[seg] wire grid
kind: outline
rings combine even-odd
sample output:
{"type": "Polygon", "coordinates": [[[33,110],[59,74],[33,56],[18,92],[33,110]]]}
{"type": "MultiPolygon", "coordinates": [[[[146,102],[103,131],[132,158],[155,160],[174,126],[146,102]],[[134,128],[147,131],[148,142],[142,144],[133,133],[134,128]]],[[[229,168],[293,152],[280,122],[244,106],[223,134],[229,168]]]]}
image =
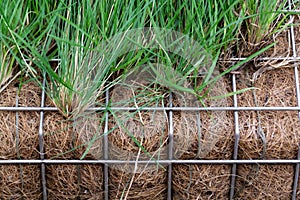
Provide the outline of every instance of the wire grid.
{"type": "MultiPolygon", "coordinates": [[[[160,164],[168,164],[168,181],[167,196],[168,200],[172,200],[172,172],[173,168],[172,164],[228,164],[232,165],[231,172],[231,177],[229,199],[233,199],[237,173],[237,164],[295,164],[293,187],[292,192],[292,200],[296,199],[300,167],[300,145],[299,147],[297,159],[287,160],[283,159],[271,160],[238,160],[238,148],[240,136],[239,129],[239,111],[298,111],[299,122],[300,124],[300,91],[298,61],[300,61],[300,56],[297,55],[294,27],[290,26],[290,33],[293,56],[283,58],[279,57],[273,58],[269,57],[259,58],[258,60],[266,61],[271,60],[288,60],[293,62],[297,102],[297,107],[239,107],[238,102],[237,95],[233,95],[233,107],[210,107],[206,108],[182,107],[172,107],[172,95],[170,95],[170,103],[169,107],[157,108],[152,108],[146,107],[140,110],[168,110],[169,112],[168,118],[169,122],[169,160],[160,160],[160,164]],[[235,138],[233,154],[233,159],[229,160],[172,160],[173,138],[173,111],[179,111],[177,110],[192,111],[203,111],[207,110],[214,111],[232,111],[234,114],[234,138],[235,138]]],[[[58,109],[54,107],[45,107],[45,92],[43,89],[42,94],[40,107],[18,107],[18,98],[17,98],[15,107],[0,107],[0,111],[11,111],[16,112],[16,126],[18,131],[18,111],[36,111],[40,112],[39,131],[38,130],[39,140],[40,159],[34,160],[0,160],[0,165],[11,164],[31,164],[40,165],[40,169],[42,185],[42,190],[43,200],[47,199],[46,175],[45,166],[49,164],[103,164],[104,166],[103,170],[104,176],[104,196],[105,200],[109,199],[108,189],[109,191],[109,179],[108,168],[109,164],[124,164],[129,163],[133,164],[137,161],[111,160],[108,160],[108,138],[106,133],[108,132],[108,122],[109,112],[105,113],[104,135],[103,139],[104,143],[103,148],[104,152],[104,156],[102,160],[50,160],[44,158],[43,125],[45,111],[58,111],[58,109]]],[[[234,93],[237,88],[236,78],[238,75],[232,73],[232,89],[234,93]]],[[[137,108],[124,107],[122,108],[110,108],[113,110],[136,110],[137,108]]],[[[90,108],[90,110],[99,111],[104,111],[106,108],[90,108]]],[[[109,92],[106,90],[106,106],[109,102],[109,92]]],[[[138,161],[140,163],[157,163],[157,161],[138,161]]],[[[242,60],[245,58],[233,58],[229,61],[237,61],[242,60]]],[[[45,77],[44,75],[43,85],[45,86],[45,77]]],[[[290,20],[294,20],[292,16],[290,20]]]]}

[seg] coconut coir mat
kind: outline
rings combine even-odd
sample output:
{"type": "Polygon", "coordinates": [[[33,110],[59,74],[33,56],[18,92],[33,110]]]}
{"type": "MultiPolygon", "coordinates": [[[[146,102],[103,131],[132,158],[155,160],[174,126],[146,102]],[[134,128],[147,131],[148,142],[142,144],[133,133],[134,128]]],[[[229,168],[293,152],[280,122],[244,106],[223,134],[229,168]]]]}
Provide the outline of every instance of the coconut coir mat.
{"type": "Polygon", "coordinates": [[[103,199],[103,165],[80,165],[80,168],[78,168],[78,165],[69,165],[63,164],[65,165],[49,165],[46,170],[47,176],[47,185],[48,199],[78,199],[76,198],[85,199],[103,199]]]}
{"type": "Polygon", "coordinates": [[[298,55],[299,57],[299,53],[298,50],[300,47],[300,16],[298,15],[294,15],[294,23],[293,21],[294,25],[295,38],[295,42],[296,48],[298,55]]]}
{"type": "MultiPolygon", "coordinates": [[[[238,157],[240,159],[297,159],[298,146],[300,141],[300,125],[297,111],[239,111],[239,117],[240,139],[238,157]]],[[[270,199],[274,197],[281,199],[290,199],[291,196],[294,173],[294,165],[258,165],[238,165],[236,185],[235,191],[237,199],[270,199]]],[[[251,86],[258,88],[238,95],[238,102],[239,106],[266,106],[297,106],[296,99],[294,75],[293,68],[283,68],[266,72],[258,77],[253,83],[249,82],[249,77],[252,77],[250,65],[247,72],[243,73],[243,76],[239,77],[237,83],[239,89],[251,86]]]]}
{"type": "MultiPolygon", "coordinates": [[[[88,152],[83,159],[96,159],[102,157],[102,137],[100,136],[102,133],[102,127],[99,121],[101,116],[95,113],[88,114],[75,120],[70,120],[66,119],[58,112],[45,112],[44,121],[44,133],[45,153],[45,157],[49,159],[61,159],[65,160],[72,159],[80,159],[88,148],[88,152]],[[98,137],[92,143],[90,142],[94,137],[98,137]]],[[[47,185],[48,199],[71,199],[75,198],[88,199],[103,199],[103,166],[90,164],[77,165],[61,164],[59,165],[47,165],[46,167],[47,185]]],[[[49,99],[46,100],[46,105],[53,106],[49,99]]]]}
{"type": "MultiPolygon", "coordinates": [[[[202,111],[197,113],[199,116],[201,126],[199,126],[199,122],[193,122],[191,127],[185,127],[190,130],[189,148],[182,154],[182,159],[232,159],[234,139],[233,124],[233,113],[231,112],[220,111],[212,112],[202,111]],[[199,137],[199,132],[201,133],[201,137],[199,137]]],[[[173,199],[226,199],[229,195],[231,167],[228,165],[208,165],[186,164],[176,164],[173,168],[173,199]]],[[[231,91],[229,81],[222,79],[215,84],[208,97],[225,95],[226,91],[231,91]]],[[[217,101],[210,100],[207,97],[204,101],[207,106],[220,107],[232,106],[232,102],[231,98],[224,98],[217,101]]],[[[182,112],[182,114],[195,115],[197,112],[182,112]]],[[[176,126],[174,128],[176,131],[176,126]]]]}
{"type": "Polygon", "coordinates": [[[0,186],[1,190],[0,193],[1,199],[40,199],[42,195],[41,192],[40,169],[40,165],[0,165],[0,186]]]}
{"type": "MultiPolygon", "coordinates": [[[[26,112],[20,111],[16,112],[4,111],[0,111],[0,159],[39,159],[38,142],[39,112],[26,112]]],[[[38,199],[41,197],[40,170],[38,165],[0,165],[0,196],[5,199],[38,199]]],[[[31,82],[23,83],[19,91],[19,82],[17,79],[0,94],[0,106],[39,106],[40,102],[40,90],[38,86],[31,82]]]]}
{"type": "MultiPolygon", "coordinates": [[[[121,111],[113,113],[109,125],[111,132],[108,137],[110,142],[109,151],[109,158],[123,160],[150,160],[150,157],[145,152],[151,153],[153,159],[167,159],[169,126],[168,112],[148,110],[150,111],[139,111],[133,112],[121,111]],[[141,151],[141,146],[146,151],[141,151]]],[[[228,124],[232,123],[227,119],[226,112],[220,112],[216,111],[215,113],[183,112],[173,112],[174,143],[173,154],[174,159],[180,158],[184,159],[191,158],[204,158],[215,157],[219,155],[220,160],[231,155],[230,149],[230,145],[224,146],[233,138],[228,124]]],[[[129,165],[112,165],[110,169],[110,197],[114,199],[118,199],[123,196],[130,199],[137,199],[141,198],[146,199],[165,199],[167,187],[166,170],[158,166],[144,165],[140,164],[131,166],[129,165]]],[[[158,107],[169,105],[168,96],[165,91],[156,90],[147,85],[149,83],[144,83],[150,75],[145,72],[141,72],[133,77],[129,76],[124,85],[117,85],[111,94],[111,99],[115,106],[139,108],[147,104],[147,107],[158,107]],[[163,96],[165,104],[160,101],[151,101],[159,95],[163,96]]],[[[173,91],[173,106],[180,106],[185,107],[194,106],[197,101],[190,95],[173,91]]],[[[220,81],[216,84],[218,87],[218,91],[212,90],[211,95],[218,96],[223,94],[226,84],[220,81]]],[[[216,101],[211,101],[206,106],[223,106],[226,101],[223,99],[216,101]]],[[[185,169],[178,165],[175,174],[179,176],[184,175],[180,172],[185,169]]],[[[184,181],[177,182],[178,188],[186,187],[181,185],[184,181]]],[[[199,168],[195,170],[194,176],[198,176],[197,172],[201,173],[199,168]]],[[[215,172],[219,173],[219,168],[211,167],[215,172]]],[[[175,180],[181,180],[186,177],[176,177],[175,180]]],[[[185,87],[190,87],[186,82],[185,87]]],[[[227,173],[230,174],[229,167],[227,173]]],[[[225,184],[228,190],[228,184],[225,184]]]]}
{"type": "MultiPolygon", "coordinates": [[[[189,159],[189,158],[224,159],[232,157],[232,125],[233,120],[229,113],[217,111],[215,113],[211,112],[173,112],[174,144],[174,158],[189,159]]],[[[119,111],[110,120],[110,128],[112,131],[109,135],[110,145],[110,157],[124,160],[145,159],[150,160],[147,156],[142,156],[143,153],[129,135],[132,134],[143,146],[147,151],[153,153],[158,148],[162,159],[167,156],[163,147],[159,146],[168,136],[168,115],[158,111],[141,111],[134,113],[119,111]],[[123,125],[117,121],[121,118],[122,119],[123,125]],[[152,134],[157,132],[157,136],[152,134]],[[123,119],[127,117],[127,121],[123,119]]],[[[115,165],[110,167],[110,198],[118,199],[122,196],[132,199],[138,198],[149,199],[166,199],[167,182],[165,169],[156,166],[156,170],[149,170],[149,165],[130,166],[126,165],[115,165]]],[[[186,191],[181,188],[189,188],[189,184],[194,184],[193,181],[198,180],[202,177],[206,179],[205,184],[206,190],[202,192],[196,187],[191,187],[188,194],[192,197],[206,197],[212,196],[221,197],[227,195],[230,185],[229,181],[230,173],[230,167],[224,165],[218,166],[212,166],[208,165],[203,168],[195,165],[175,165],[174,170],[173,184],[174,186],[174,198],[181,199],[186,197],[186,191]],[[223,191],[217,191],[214,185],[216,182],[220,183],[223,179],[228,181],[223,182],[223,191]],[[192,169],[192,176],[185,176],[187,166],[192,169]],[[212,178],[207,179],[208,172],[212,178]]],[[[111,95],[113,102],[120,104],[117,106],[127,107],[128,106],[140,108],[142,104],[137,104],[136,102],[150,103],[143,99],[145,95],[137,97],[135,95],[139,89],[122,85],[114,89],[111,95]]],[[[194,105],[195,101],[189,97],[175,92],[173,99],[173,106],[189,106],[194,105]]],[[[218,96],[223,95],[226,90],[226,84],[222,80],[215,84],[218,90],[213,89],[210,96],[218,96]]],[[[207,106],[228,106],[227,101],[223,99],[216,101],[211,101],[207,102],[207,106]]],[[[153,107],[163,105],[156,102],[149,105],[153,107]]],[[[165,97],[166,106],[168,104],[168,96],[165,97]]],[[[141,81],[134,79],[134,83],[141,83],[141,81]]],[[[132,83],[127,84],[131,86],[137,86],[132,83]]]]}
{"type": "Polygon", "coordinates": [[[227,199],[229,194],[230,184],[231,166],[227,165],[195,165],[197,164],[189,165],[185,165],[181,164],[179,165],[174,165],[173,180],[173,190],[174,188],[173,198],[174,200],[187,199],[227,199]]]}
{"type": "MultiPolygon", "coordinates": [[[[180,164],[176,164],[173,168],[173,178],[172,176],[174,194],[173,195],[174,199],[226,199],[229,193],[230,185],[231,166],[227,165],[214,165],[180,164]]],[[[204,157],[199,157],[198,154],[199,145],[196,141],[189,149],[188,154],[184,154],[183,159],[231,159],[233,151],[233,128],[227,124],[222,127],[223,130],[219,136],[219,140],[214,145],[211,151],[204,157]]],[[[233,120],[232,114],[228,113],[227,118],[229,120],[233,120]]],[[[203,128],[210,126],[203,123],[203,128]]],[[[194,141],[198,140],[195,133],[194,137],[194,141]]],[[[208,131],[203,131],[203,134],[209,134],[208,131]]],[[[203,121],[209,118],[202,118],[203,121]]]]}
{"type": "MultiPolygon", "coordinates": [[[[165,111],[158,111],[151,110],[147,111],[112,111],[109,121],[109,128],[110,132],[108,136],[109,144],[108,155],[110,159],[127,160],[135,161],[136,160],[145,161],[152,160],[167,159],[168,145],[168,134],[169,130],[168,123],[168,113],[165,111]]],[[[109,199],[119,199],[122,197],[128,199],[166,199],[167,179],[166,166],[162,166],[153,164],[138,164],[134,165],[126,164],[119,165],[115,164],[109,166],[109,199]]],[[[119,84],[112,90],[111,95],[112,106],[131,107],[139,108],[143,106],[152,107],[161,107],[165,106],[164,99],[164,92],[153,85],[147,79],[151,74],[147,71],[131,75],[125,79],[124,84],[119,84]]]]}

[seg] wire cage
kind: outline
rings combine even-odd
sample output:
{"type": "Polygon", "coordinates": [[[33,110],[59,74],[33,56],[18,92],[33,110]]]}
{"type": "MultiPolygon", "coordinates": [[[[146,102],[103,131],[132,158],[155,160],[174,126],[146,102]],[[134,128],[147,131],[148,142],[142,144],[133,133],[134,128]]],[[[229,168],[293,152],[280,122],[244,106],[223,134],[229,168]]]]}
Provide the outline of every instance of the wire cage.
{"type": "MultiPolygon", "coordinates": [[[[290,78],[293,82],[291,86],[293,89],[296,102],[289,104],[278,104],[275,106],[262,105],[246,106],[240,103],[241,99],[237,94],[233,95],[232,100],[232,105],[224,107],[172,107],[172,103],[167,107],[156,108],[167,112],[168,124],[169,128],[168,137],[168,157],[158,162],[166,166],[164,175],[166,180],[164,190],[166,199],[176,199],[174,196],[174,187],[185,190],[177,186],[178,182],[185,182],[177,176],[181,173],[187,176],[192,175],[194,171],[189,171],[190,168],[199,168],[201,171],[201,166],[224,166],[230,171],[226,176],[220,172],[220,177],[227,180],[228,186],[225,191],[227,199],[234,199],[239,192],[237,189],[239,184],[245,187],[252,184],[251,180],[247,180],[247,184],[242,184],[241,176],[238,172],[240,166],[244,167],[251,166],[288,166],[293,173],[288,172],[291,188],[287,189],[288,197],[292,199],[299,199],[300,191],[299,186],[300,152],[300,145],[298,145],[298,150],[296,157],[284,159],[275,159],[276,156],[272,156],[261,158],[257,155],[257,159],[249,159],[238,155],[245,149],[240,149],[242,125],[240,121],[243,114],[252,112],[261,115],[256,113],[268,113],[272,116],[282,112],[287,113],[297,113],[298,118],[294,125],[295,129],[300,125],[300,97],[299,64],[300,58],[297,48],[297,40],[294,26],[289,27],[289,35],[292,54],[290,57],[262,57],[257,60],[259,62],[274,61],[287,61],[291,67],[289,69],[291,73],[282,73],[285,77],[290,78]],[[232,135],[227,137],[232,137],[232,153],[229,159],[173,159],[172,153],[174,140],[174,114],[181,111],[187,112],[204,111],[225,111],[230,114],[233,126],[232,135]],[[179,164],[185,166],[184,170],[175,172],[179,164]]],[[[104,121],[102,157],[98,160],[92,159],[50,159],[45,157],[45,138],[44,128],[47,122],[45,120],[45,113],[57,112],[59,109],[47,105],[45,91],[42,90],[40,94],[40,105],[26,106],[19,103],[18,92],[17,94],[15,106],[0,106],[0,112],[5,112],[14,117],[14,124],[16,132],[16,140],[12,142],[18,143],[22,137],[18,130],[22,129],[19,124],[21,120],[19,116],[20,113],[28,113],[28,115],[38,117],[38,133],[36,133],[36,137],[38,149],[37,159],[28,159],[23,156],[18,156],[18,159],[1,159],[0,164],[1,170],[10,166],[16,166],[20,176],[18,180],[23,185],[22,177],[26,176],[26,172],[21,166],[35,166],[30,170],[38,170],[39,172],[41,199],[53,199],[49,193],[48,185],[47,166],[53,166],[55,167],[69,165],[80,166],[84,166],[88,165],[101,167],[101,178],[102,198],[106,200],[110,199],[110,165],[115,164],[123,165],[124,164],[157,164],[157,161],[133,161],[113,159],[108,158],[109,149],[108,138],[109,122],[109,112],[106,111],[107,107],[100,107],[90,108],[90,110],[97,111],[103,111],[104,115],[104,121]]],[[[236,92],[240,86],[241,74],[235,73],[230,74],[231,83],[230,87],[232,92],[236,92]]],[[[130,107],[116,108],[112,107],[111,110],[136,110],[136,107],[130,107]]],[[[105,104],[108,105],[111,96],[110,91],[106,91],[105,104]]],[[[201,191],[201,187],[195,181],[188,184],[190,189],[194,183],[201,191]]],[[[236,62],[244,58],[231,58],[229,62],[236,62]]],[[[213,191],[206,191],[206,197],[213,196],[213,191]]],[[[82,179],[83,175],[77,172],[75,179],[82,179]]],[[[198,178],[198,182],[204,182],[205,177],[198,178]]],[[[279,168],[275,173],[280,173],[280,170],[288,170],[285,168],[279,168]]],[[[81,185],[81,193],[85,193],[84,186],[81,185]]],[[[151,107],[146,107],[141,110],[151,110],[151,107]]],[[[267,102],[269,97],[265,95],[265,99],[263,101],[267,102]]],[[[249,171],[253,170],[256,167],[250,167],[249,171]]],[[[184,192],[188,195],[184,197],[189,198],[188,192],[184,192]]],[[[172,102],[172,95],[170,95],[170,102],[172,102]]],[[[220,189],[217,184],[216,191],[220,189]]],[[[197,199],[203,199],[199,195],[197,199]]],[[[223,171],[222,167],[217,170],[223,171]]],[[[281,184],[288,180],[283,180],[281,184]]],[[[7,187],[2,183],[2,187],[7,187]]],[[[267,121],[272,119],[270,116],[267,121]]],[[[296,129],[295,133],[300,132],[296,129]]],[[[4,179],[2,174],[0,178],[4,179]]],[[[272,177],[263,177],[267,179],[272,177]]],[[[93,197],[94,200],[99,197],[93,197]]]]}

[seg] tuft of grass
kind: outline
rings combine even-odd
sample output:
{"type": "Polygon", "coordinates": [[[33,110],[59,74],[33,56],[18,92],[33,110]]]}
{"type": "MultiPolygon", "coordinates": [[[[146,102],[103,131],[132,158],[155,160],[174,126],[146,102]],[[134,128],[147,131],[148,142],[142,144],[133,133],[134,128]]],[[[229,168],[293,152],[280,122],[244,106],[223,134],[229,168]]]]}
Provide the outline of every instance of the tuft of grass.
{"type": "MultiPolygon", "coordinates": [[[[128,6],[123,6],[125,2],[119,1],[89,1],[87,0],[79,2],[70,0],[65,5],[62,1],[54,13],[56,19],[53,24],[49,40],[53,40],[57,48],[55,55],[59,60],[58,66],[51,71],[50,67],[46,70],[49,76],[49,80],[47,84],[47,92],[51,99],[65,117],[70,118],[75,118],[82,114],[89,107],[95,104],[97,97],[101,96],[107,87],[109,87],[119,81],[116,75],[113,81],[109,82],[111,75],[115,72],[122,70],[127,71],[132,63],[136,62],[139,58],[134,52],[121,53],[117,45],[122,41],[116,41],[116,46],[109,44],[109,38],[120,32],[125,31],[133,27],[138,27],[143,25],[146,10],[145,9],[149,3],[143,1],[136,3],[132,0],[127,0],[128,6]],[[127,62],[121,66],[122,60],[127,62]]],[[[42,63],[45,64],[49,66],[49,63],[42,63]]]]}
{"type": "Polygon", "coordinates": [[[27,1],[17,0],[9,1],[5,0],[0,2],[1,9],[0,10],[0,46],[1,50],[0,55],[0,83],[1,91],[11,83],[15,79],[22,74],[28,75],[37,80],[39,79],[38,75],[38,71],[34,64],[40,54],[43,55],[47,53],[49,48],[45,44],[46,34],[51,27],[46,22],[48,21],[47,17],[51,11],[52,7],[56,5],[55,1],[45,1],[41,2],[36,0],[32,1],[27,1]]]}
{"type": "MultiPolygon", "coordinates": [[[[5,25],[9,28],[6,35],[2,34],[5,47],[14,55],[20,66],[24,66],[29,73],[39,81],[37,75],[39,71],[47,74],[46,92],[55,105],[65,117],[75,119],[81,116],[87,108],[93,106],[98,98],[106,89],[117,83],[122,76],[126,77],[130,72],[146,64],[157,63],[167,67],[152,68],[158,78],[156,83],[173,91],[178,91],[194,95],[200,100],[205,97],[201,96],[206,87],[212,88],[215,82],[227,73],[235,69],[261,53],[264,49],[231,67],[220,74],[217,68],[218,60],[227,49],[237,43],[237,36],[245,19],[246,11],[241,9],[240,0],[211,1],[181,0],[153,1],[146,0],[138,1],[134,0],[116,1],[86,0],[81,1],[70,0],[66,1],[45,1],[40,4],[35,0],[17,8],[30,10],[24,19],[28,28],[21,32],[22,28],[12,28],[8,20],[5,25]],[[156,28],[160,27],[170,31],[155,32],[157,47],[152,46],[151,41],[143,41],[143,36],[137,42],[134,34],[126,37],[118,37],[118,34],[140,29],[145,27],[156,28]],[[192,39],[198,48],[190,48],[190,44],[184,42],[184,35],[192,39]],[[183,85],[187,80],[193,82],[194,88],[189,88],[183,85]],[[58,65],[54,65],[49,61],[53,58],[59,59],[58,65]],[[203,77],[202,82],[197,83],[199,74],[203,77]],[[168,46],[176,47],[173,53],[168,46]],[[173,34],[172,31],[182,33],[182,35],[173,34]],[[182,47],[186,51],[180,56],[182,47]],[[178,76],[174,76],[174,69],[178,76]]],[[[155,101],[157,97],[152,96],[149,102],[155,101]]],[[[2,57],[6,57],[9,55],[4,53],[2,57]]]]}
{"type": "Polygon", "coordinates": [[[60,110],[65,117],[71,118],[79,115],[87,108],[94,104],[99,92],[103,89],[105,81],[106,81],[109,73],[109,66],[104,65],[102,55],[100,50],[97,46],[98,42],[97,37],[98,30],[95,11],[96,12],[98,7],[97,3],[90,3],[90,1],[86,1],[76,2],[70,1],[66,4],[62,3],[59,6],[59,11],[55,13],[56,20],[54,21],[50,38],[54,41],[57,48],[56,54],[60,61],[53,71],[56,73],[60,80],[55,79],[55,77],[49,76],[49,80],[47,85],[48,89],[47,92],[53,102],[60,110]]]}
{"type": "Polygon", "coordinates": [[[12,81],[21,73],[17,71],[16,75],[13,75],[13,71],[16,70],[17,63],[15,62],[17,58],[18,46],[18,42],[12,33],[16,32],[20,34],[24,32],[27,25],[28,13],[29,12],[27,8],[22,1],[1,1],[0,6],[1,6],[0,13],[0,91],[3,91],[9,84],[12,81]]]}
{"type": "Polygon", "coordinates": [[[241,7],[241,12],[246,16],[244,25],[246,30],[242,31],[243,35],[242,34],[243,40],[252,46],[256,46],[262,43],[263,40],[269,36],[275,33],[279,33],[286,28],[290,24],[286,22],[289,18],[289,12],[287,12],[288,8],[288,0],[279,0],[281,1],[276,0],[262,1],[248,0],[246,1],[240,1],[241,7]]]}
{"type": "Polygon", "coordinates": [[[15,63],[14,62],[14,58],[10,55],[10,51],[5,45],[1,44],[0,60],[0,94],[8,85],[7,83],[11,82],[16,77],[12,78],[12,74],[15,63]]]}

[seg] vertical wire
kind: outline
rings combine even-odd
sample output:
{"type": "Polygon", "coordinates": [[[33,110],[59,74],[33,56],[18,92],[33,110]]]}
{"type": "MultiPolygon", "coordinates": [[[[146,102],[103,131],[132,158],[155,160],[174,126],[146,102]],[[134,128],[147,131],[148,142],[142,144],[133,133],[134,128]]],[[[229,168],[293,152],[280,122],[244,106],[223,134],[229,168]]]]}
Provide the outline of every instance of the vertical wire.
{"type": "MultiPolygon", "coordinates": [[[[291,39],[293,56],[294,60],[294,70],[295,82],[296,92],[297,104],[299,108],[300,106],[300,101],[299,76],[298,66],[296,60],[297,56],[296,45],[294,29],[294,28],[293,24],[290,28],[291,39]]],[[[298,162],[295,167],[294,178],[293,182],[292,195],[292,199],[295,200],[296,200],[297,196],[297,192],[299,177],[300,165],[298,162]]],[[[299,161],[300,157],[300,144],[298,144],[298,153],[297,158],[299,161]]],[[[288,1],[289,5],[288,4],[290,12],[292,9],[292,7],[291,0],[288,1]]],[[[294,21],[294,17],[292,16],[290,16],[290,20],[293,22],[294,21]]],[[[298,113],[299,121],[300,124],[300,110],[298,113]]]]}
{"type": "MultiPolygon", "coordinates": [[[[299,163],[297,163],[295,169],[295,174],[293,184],[292,200],[296,200],[297,195],[297,191],[299,176],[299,163]]],[[[300,146],[299,144],[297,159],[300,160],[300,146]]]]}
{"type": "MultiPolygon", "coordinates": [[[[107,110],[105,113],[105,122],[104,135],[103,140],[104,144],[103,146],[104,160],[108,160],[108,139],[107,135],[108,131],[108,120],[109,114],[107,110]]],[[[104,164],[104,198],[105,200],[109,200],[109,196],[108,189],[109,191],[108,182],[108,164],[104,164]]],[[[109,105],[109,91],[107,88],[106,93],[105,103],[106,107],[109,105]]]]}
{"type": "MultiPolygon", "coordinates": [[[[16,131],[16,145],[17,155],[17,159],[21,159],[19,149],[20,136],[19,133],[19,115],[17,110],[16,112],[15,121],[16,131]]],[[[20,171],[21,187],[21,191],[25,190],[24,189],[23,171],[23,169],[22,164],[18,165],[20,166],[20,171]]],[[[16,103],[15,107],[18,107],[19,101],[19,88],[16,93],[16,103]]]]}
{"type": "MultiPolygon", "coordinates": [[[[171,109],[169,112],[169,143],[168,156],[169,160],[172,160],[173,158],[173,142],[174,144],[173,137],[173,113],[171,109]]],[[[167,194],[167,198],[168,200],[172,200],[172,164],[171,162],[168,166],[168,177],[167,194]]],[[[172,93],[170,93],[170,97],[169,98],[170,102],[169,107],[172,107],[172,93]]]]}
{"type": "MultiPolygon", "coordinates": [[[[238,111],[234,111],[234,114],[235,136],[234,150],[233,157],[234,160],[237,160],[238,152],[238,148],[240,136],[239,130],[238,111]]],[[[230,188],[230,199],[233,199],[234,197],[234,192],[236,180],[237,166],[237,164],[233,164],[232,169],[231,181],[230,188]]],[[[234,73],[232,76],[232,84],[233,92],[236,92],[236,77],[234,73]]],[[[235,93],[233,96],[234,105],[234,109],[238,107],[237,95],[235,93]]]]}
{"type": "MultiPolygon", "coordinates": [[[[43,127],[44,115],[44,111],[40,111],[40,115],[39,132],[38,131],[39,138],[39,144],[40,158],[42,162],[45,159],[44,154],[44,144],[43,127]]],[[[42,198],[43,200],[47,200],[47,195],[46,178],[46,174],[45,165],[43,162],[41,165],[41,170],[42,188],[42,198]]],[[[41,100],[41,108],[44,108],[45,100],[45,94],[46,76],[44,72],[43,79],[42,95],[41,100]]]]}
{"type": "MultiPolygon", "coordinates": [[[[300,106],[300,86],[298,64],[296,61],[297,57],[297,51],[295,37],[294,26],[292,26],[290,27],[291,33],[291,38],[293,54],[294,62],[294,66],[295,82],[296,90],[297,104],[299,108],[300,106]]],[[[290,19],[293,23],[294,21],[294,16],[290,16],[290,19]]],[[[292,10],[291,5],[291,4],[290,0],[289,1],[289,10],[292,10]]],[[[300,118],[300,112],[299,110],[298,114],[299,120],[300,118]]]]}

